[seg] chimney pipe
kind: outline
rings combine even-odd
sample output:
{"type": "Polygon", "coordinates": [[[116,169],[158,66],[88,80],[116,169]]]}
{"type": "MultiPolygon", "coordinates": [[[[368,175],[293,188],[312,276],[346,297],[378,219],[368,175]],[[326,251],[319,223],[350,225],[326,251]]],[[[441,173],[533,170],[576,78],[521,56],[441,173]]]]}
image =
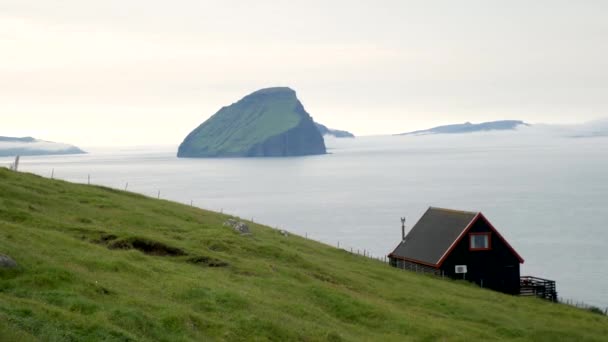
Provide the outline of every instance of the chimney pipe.
{"type": "Polygon", "coordinates": [[[405,217],[401,217],[402,229],[402,241],[406,240],[405,239],[405,225],[406,219],[405,217]]]}

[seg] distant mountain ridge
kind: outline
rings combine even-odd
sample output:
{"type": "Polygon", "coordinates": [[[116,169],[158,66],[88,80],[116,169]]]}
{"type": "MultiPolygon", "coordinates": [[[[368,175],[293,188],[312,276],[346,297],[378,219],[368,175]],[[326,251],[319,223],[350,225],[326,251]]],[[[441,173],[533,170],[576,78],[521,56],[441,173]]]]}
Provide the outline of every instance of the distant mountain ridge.
{"type": "Polygon", "coordinates": [[[322,124],[318,123],[314,122],[322,135],[324,136],[328,135],[333,136],[337,138],[353,138],[356,136],[355,135],[347,131],[328,128],[328,127],[322,124]]]}
{"type": "Polygon", "coordinates": [[[461,124],[455,124],[439,126],[424,130],[420,130],[398,134],[396,135],[416,135],[439,134],[452,134],[469,133],[485,131],[508,130],[514,130],[521,126],[531,126],[528,124],[519,120],[499,120],[501,121],[482,122],[484,123],[475,124],[468,122],[461,124]]]}
{"type": "Polygon", "coordinates": [[[37,140],[32,137],[10,137],[0,136],[0,142],[26,142],[24,143],[33,142],[37,140]]]}
{"type": "Polygon", "coordinates": [[[244,97],[235,103],[222,108],[190,133],[179,146],[177,156],[191,158],[238,157],[281,157],[326,154],[326,149],[323,138],[312,118],[305,110],[301,102],[297,99],[295,91],[287,87],[272,87],[258,90],[244,97]]]}
{"type": "Polygon", "coordinates": [[[14,156],[19,155],[23,156],[44,155],[78,154],[82,154],[86,152],[77,147],[72,145],[47,141],[36,139],[32,137],[12,137],[0,136],[0,157],[14,156]]]}

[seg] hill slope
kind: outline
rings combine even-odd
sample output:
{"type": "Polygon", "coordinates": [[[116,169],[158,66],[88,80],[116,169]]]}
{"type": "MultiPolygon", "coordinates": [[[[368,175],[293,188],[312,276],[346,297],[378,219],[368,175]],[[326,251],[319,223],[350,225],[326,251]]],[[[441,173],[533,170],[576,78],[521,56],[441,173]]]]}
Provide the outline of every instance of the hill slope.
{"type": "Polygon", "coordinates": [[[188,135],[179,147],[178,152],[178,157],[256,157],[279,156],[295,156],[321,154],[326,154],[324,142],[311,117],[305,110],[292,89],[284,87],[277,87],[258,90],[235,103],[220,110],[188,135]]]}
{"type": "Polygon", "coordinates": [[[8,254],[20,265],[20,269],[0,269],[0,340],[112,340],[121,341],[144,340],[184,341],[189,340],[329,340],[333,341],[476,340],[604,340],[608,333],[608,318],[577,309],[532,298],[517,298],[481,289],[468,284],[419,275],[391,268],[382,263],[292,235],[286,237],[273,229],[249,223],[253,235],[242,235],[223,225],[228,216],[179,204],[106,188],[73,184],[0,169],[0,254],[8,254]]]}
{"type": "Polygon", "coordinates": [[[473,124],[469,122],[462,124],[455,124],[435,127],[426,130],[422,130],[399,134],[400,135],[414,135],[437,134],[448,134],[469,133],[485,131],[506,130],[514,130],[520,126],[529,126],[525,122],[517,120],[502,120],[500,121],[485,122],[477,124],[473,124]]]}
{"type": "Polygon", "coordinates": [[[35,139],[31,137],[25,137],[21,138],[0,136],[0,157],[22,155],[20,156],[43,155],[74,154],[78,154],[87,153],[75,146],[71,145],[46,141],[35,139]]]}

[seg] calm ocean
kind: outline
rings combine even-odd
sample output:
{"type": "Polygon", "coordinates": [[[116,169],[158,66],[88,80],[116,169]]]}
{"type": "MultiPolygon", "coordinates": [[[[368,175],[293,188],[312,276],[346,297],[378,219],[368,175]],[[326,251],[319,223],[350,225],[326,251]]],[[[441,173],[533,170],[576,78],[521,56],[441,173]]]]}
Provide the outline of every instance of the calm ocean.
{"type": "MultiPolygon", "coordinates": [[[[373,256],[383,256],[391,252],[400,239],[400,217],[405,216],[410,228],[429,206],[435,206],[483,212],[525,260],[521,273],[557,280],[558,296],[586,302],[604,308],[608,307],[608,137],[573,138],[527,132],[510,133],[404,137],[364,137],[353,139],[327,139],[330,155],[292,158],[216,159],[176,159],[176,147],[113,150],[91,149],[88,155],[74,156],[23,157],[21,163],[21,170],[71,181],[85,183],[89,174],[93,183],[124,189],[128,182],[128,190],[163,198],[236,215],[312,238],[332,245],[369,251],[373,256]]],[[[8,164],[10,160],[2,157],[0,164],[8,164]]]]}

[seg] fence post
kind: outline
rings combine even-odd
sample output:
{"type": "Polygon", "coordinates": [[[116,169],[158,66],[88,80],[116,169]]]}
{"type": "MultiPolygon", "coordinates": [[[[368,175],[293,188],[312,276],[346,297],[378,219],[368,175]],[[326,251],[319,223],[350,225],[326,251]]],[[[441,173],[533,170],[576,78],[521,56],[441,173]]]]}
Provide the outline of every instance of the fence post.
{"type": "Polygon", "coordinates": [[[54,169],[53,167],[51,174],[51,179],[55,178],[54,177],[54,169]]]}
{"type": "Polygon", "coordinates": [[[87,183],[89,186],[90,184],[90,174],[88,174],[87,183]]]}
{"type": "Polygon", "coordinates": [[[128,186],[128,182],[126,182],[124,190],[127,191],[128,186]]]}
{"type": "Polygon", "coordinates": [[[161,198],[160,197],[160,190],[158,190],[157,199],[161,198]]]}

